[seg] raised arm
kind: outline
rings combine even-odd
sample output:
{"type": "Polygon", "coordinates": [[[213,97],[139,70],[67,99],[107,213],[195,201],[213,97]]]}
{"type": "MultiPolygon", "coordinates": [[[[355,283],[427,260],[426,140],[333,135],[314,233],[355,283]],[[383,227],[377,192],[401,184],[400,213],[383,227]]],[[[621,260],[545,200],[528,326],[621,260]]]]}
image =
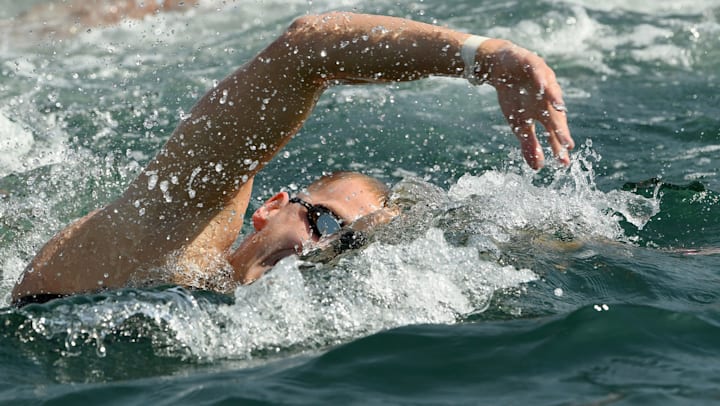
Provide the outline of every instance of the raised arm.
{"type": "MultiPolygon", "coordinates": [[[[190,117],[182,121],[167,144],[146,170],[161,179],[177,179],[166,193],[192,197],[208,204],[226,202],[237,189],[255,175],[300,128],[312,110],[322,91],[333,84],[413,80],[431,75],[464,76],[465,66],[459,51],[469,35],[446,28],[390,17],[338,12],[300,18],[279,38],[248,63],[227,77],[201,99],[192,111],[190,117]]],[[[477,50],[478,76],[496,88],[502,109],[521,143],[526,160],[534,168],[542,166],[543,156],[534,131],[534,120],[540,121],[548,130],[551,148],[563,163],[569,162],[566,150],[573,146],[566,120],[561,93],[553,72],[537,55],[506,41],[493,39],[484,42],[477,50]]]]}

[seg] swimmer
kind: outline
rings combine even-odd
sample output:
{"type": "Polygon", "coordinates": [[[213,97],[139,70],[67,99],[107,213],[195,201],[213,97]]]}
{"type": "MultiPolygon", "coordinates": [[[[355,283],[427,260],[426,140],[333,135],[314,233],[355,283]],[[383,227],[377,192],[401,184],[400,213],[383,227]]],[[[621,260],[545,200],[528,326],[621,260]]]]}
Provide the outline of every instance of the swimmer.
{"type": "Polygon", "coordinates": [[[269,198],[252,216],[253,232],[233,250],[247,208],[255,175],[288,143],[309,117],[320,95],[331,86],[418,80],[433,75],[463,78],[495,87],[501,109],[519,141],[524,158],[531,167],[540,168],[545,160],[534,128],[537,121],[545,127],[552,152],[562,164],[569,164],[568,152],[573,147],[560,88],[551,69],[539,56],[506,40],[479,37],[441,27],[393,17],[335,12],[299,18],[265,50],[209,90],[179,124],[163,147],[119,198],[64,228],[41,249],[27,267],[12,291],[12,302],[17,305],[68,295],[126,287],[168,283],[226,292],[257,279],[284,257],[303,252],[349,228],[385,222],[394,216],[394,208],[386,207],[387,189],[380,181],[357,173],[345,172],[321,178],[297,196],[283,191],[269,198]]]}
{"type": "Polygon", "coordinates": [[[184,11],[194,6],[198,0],[66,0],[61,3],[55,2],[37,4],[13,19],[11,25],[4,27],[4,35],[10,35],[18,37],[31,32],[36,32],[62,38],[83,32],[92,27],[100,27],[113,25],[125,20],[136,19],[141,19],[149,15],[172,11],[184,11]]]}

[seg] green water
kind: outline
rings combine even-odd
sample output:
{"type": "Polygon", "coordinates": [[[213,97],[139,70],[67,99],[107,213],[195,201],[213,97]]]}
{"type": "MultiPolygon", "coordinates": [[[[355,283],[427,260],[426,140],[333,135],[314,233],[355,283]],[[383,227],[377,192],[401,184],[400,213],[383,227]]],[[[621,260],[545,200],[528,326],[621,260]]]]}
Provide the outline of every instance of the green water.
{"type": "MultiPolygon", "coordinates": [[[[171,287],[84,295],[20,309],[0,308],[0,403],[5,404],[532,404],[712,404],[720,402],[720,281],[720,179],[716,157],[720,151],[720,1],[564,1],[508,1],[314,2],[209,2],[184,14],[167,14],[113,28],[95,29],[61,40],[25,35],[0,42],[0,292],[6,307],[12,285],[39,247],[65,224],[117,196],[168,137],[178,119],[208,87],[256,53],[298,15],[335,8],[412,17],[479,34],[506,37],[538,52],[554,67],[564,91],[577,148],[570,169],[551,166],[535,174],[524,166],[490,88],[470,88],[464,81],[439,79],[389,86],[338,87],[327,91],[303,130],[258,178],[250,210],[278,190],[300,188],[326,170],[360,169],[391,183],[416,206],[363,249],[329,264],[307,264],[293,257],[282,261],[268,276],[229,297],[171,287]]],[[[28,6],[7,1],[1,15],[9,19],[28,6]]]]}

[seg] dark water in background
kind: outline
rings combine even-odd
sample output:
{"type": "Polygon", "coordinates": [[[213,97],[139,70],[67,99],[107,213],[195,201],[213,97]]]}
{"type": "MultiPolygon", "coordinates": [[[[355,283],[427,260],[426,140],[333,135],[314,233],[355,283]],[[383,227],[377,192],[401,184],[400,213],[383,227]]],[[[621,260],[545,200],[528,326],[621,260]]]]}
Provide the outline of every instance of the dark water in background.
{"type": "MultiPolygon", "coordinates": [[[[36,250],[64,224],[115,197],[163,143],[179,118],[205,90],[268,43],[296,16],[332,7],[405,16],[480,34],[505,37],[537,51],[554,67],[565,90],[577,149],[571,169],[547,168],[535,174],[524,167],[489,88],[470,88],[461,80],[436,79],[400,85],[333,88],[326,93],[304,129],[258,179],[251,210],[276,190],[301,187],[326,170],[361,169],[394,184],[411,175],[416,180],[400,182],[399,193],[420,203],[365,250],[325,265],[308,265],[290,257],[259,282],[238,290],[233,298],[169,287],[80,296],[39,306],[0,310],[0,404],[192,404],[281,403],[304,404],[712,404],[720,402],[719,211],[720,179],[716,157],[720,149],[720,1],[421,1],[212,2],[185,14],[169,14],[104,30],[94,29],[71,38],[3,37],[0,45],[0,295],[6,305],[11,286],[36,250]]],[[[5,0],[3,17],[13,16],[26,6],[5,0]]]]}

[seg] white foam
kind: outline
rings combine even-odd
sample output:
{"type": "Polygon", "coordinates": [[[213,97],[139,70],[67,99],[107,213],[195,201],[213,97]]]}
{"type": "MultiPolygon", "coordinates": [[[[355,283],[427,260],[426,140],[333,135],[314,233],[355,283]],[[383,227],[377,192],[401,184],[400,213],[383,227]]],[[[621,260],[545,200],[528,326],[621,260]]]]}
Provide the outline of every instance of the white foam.
{"type": "Polygon", "coordinates": [[[58,118],[54,114],[44,117],[48,133],[39,139],[35,137],[29,127],[8,118],[4,111],[0,109],[0,178],[14,172],[19,173],[28,171],[38,167],[58,163],[64,161],[66,154],[65,137],[56,122],[58,118]]]}
{"type": "Polygon", "coordinates": [[[357,256],[346,259],[332,269],[316,268],[301,273],[298,259],[290,258],[281,261],[272,272],[251,285],[237,289],[235,306],[221,306],[213,317],[221,321],[213,329],[182,326],[180,339],[197,357],[251,357],[253,353],[298,346],[310,348],[343,342],[384,329],[418,323],[454,323],[463,315],[484,310],[493,293],[498,289],[515,286],[536,279],[535,274],[528,270],[517,270],[481,260],[475,247],[453,247],[446,242],[440,230],[431,228],[424,236],[408,244],[395,245],[373,244],[357,256]],[[221,348],[214,343],[223,343],[221,348]]]}
{"type": "Polygon", "coordinates": [[[494,26],[485,31],[492,36],[510,39],[554,62],[559,59],[575,66],[579,66],[601,74],[609,75],[621,73],[641,74],[643,70],[637,65],[651,62],[660,65],[690,69],[699,58],[703,47],[687,47],[685,38],[695,41],[702,40],[711,44],[716,42],[720,26],[716,19],[704,19],[695,23],[689,23],[683,19],[684,15],[711,15],[718,2],[708,1],[661,1],[657,2],[629,1],[596,2],[589,0],[576,0],[571,2],[561,11],[550,9],[541,17],[523,20],[511,26],[494,26]],[[647,22],[640,24],[606,23],[601,14],[627,12],[648,14],[647,22]],[[613,64],[629,56],[633,60],[619,68],[613,64]]]}
{"type": "Polygon", "coordinates": [[[607,57],[605,53],[609,46],[608,38],[613,36],[613,29],[599,22],[590,16],[584,7],[572,6],[564,13],[549,11],[542,19],[523,20],[513,26],[495,26],[488,29],[487,33],[494,37],[510,39],[526,48],[531,49],[546,58],[552,59],[559,57],[570,59],[576,64],[600,73],[608,74],[614,71],[604,62],[607,57]]]}
{"type": "Polygon", "coordinates": [[[0,178],[12,172],[23,171],[25,166],[25,157],[31,150],[35,141],[31,132],[24,128],[19,124],[8,119],[2,111],[0,111],[0,178]]]}
{"type": "Polygon", "coordinates": [[[510,234],[532,230],[551,233],[557,230],[562,230],[582,239],[591,238],[622,239],[624,235],[615,213],[619,213],[638,228],[642,228],[650,218],[659,212],[659,199],[650,199],[627,192],[619,191],[602,192],[596,188],[587,145],[585,150],[574,154],[574,160],[568,171],[558,171],[552,184],[544,187],[534,185],[532,176],[498,171],[488,171],[478,176],[464,175],[450,188],[449,196],[457,202],[472,201],[471,205],[481,210],[482,220],[477,226],[487,228],[478,230],[480,234],[489,234],[500,241],[510,234]]]}
{"type": "Polygon", "coordinates": [[[648,14],[653,15],[660,15],[670,13],[681,15],[696,15],[702,13],[703,10],[711,9],[717,6],[717,0],[658,0],[654,1],[638,0],[608,0],[604,1],[586,0],[567,0],[566,3],[582,5],[588,9],[608,11],[615,10],[621,10],[648,14]]]}
{"type": "Polygon", "coordinates": [[[710,157],[715,157],[720,149],[720,145],[716,144],[717,145],[706,145],[699,147],[689,148],[683,151],[672,156],[667,158],[674,161],[691,160],[695,160],[705,156],[710,157]]]}

